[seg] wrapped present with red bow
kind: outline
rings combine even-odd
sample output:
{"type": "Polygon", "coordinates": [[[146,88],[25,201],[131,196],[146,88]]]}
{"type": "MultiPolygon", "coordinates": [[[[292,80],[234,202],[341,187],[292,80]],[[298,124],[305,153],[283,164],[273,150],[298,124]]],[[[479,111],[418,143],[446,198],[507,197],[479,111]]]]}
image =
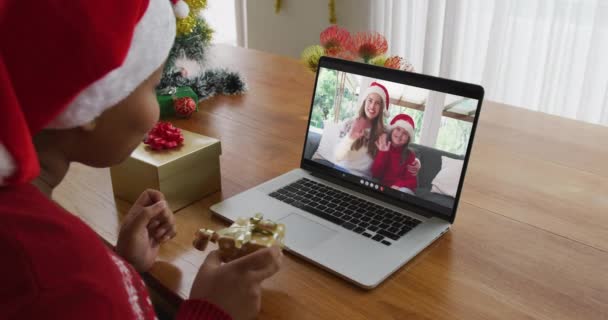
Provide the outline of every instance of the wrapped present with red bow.
{"type": "Polygon", "coordinates": [[[191,116],[193,112],[198,111],[197,102],[198,104],[198,97],[191,87],[167,87],[157,92],[157,99],[160,109],[160,118],[175,116],[183,118],[187,118],[191,116]]]}
{"type": "Polygon", "coordinates": [[[258,213],[254,217],[248,218],[238,218],[230,227],[216,231],[205,229],[199,229],[195,234],[195,238],[192,245],[197,249],[201,251],[205,250],[209,242],[217,243],[219,250],[221,259],[226,262],[236,259],[260,249],[277,245],[282,247],[285,234],[285,226],[270,220],[264,219],[262,214],[258,213]]]}
{"type": "Polygon", "coordinates": [[[220,140],[180,129],[168,122],[159,122],[147,135],[144,140],[123,163],[111,168],[112,187],[116,197],[133,203],[141,193],[147,189],[155,189],[163,192],[170,208],[176,211],[196,201],[209,194],[221,190],[220,166],[219,157],[221,153],[220,140]]]}

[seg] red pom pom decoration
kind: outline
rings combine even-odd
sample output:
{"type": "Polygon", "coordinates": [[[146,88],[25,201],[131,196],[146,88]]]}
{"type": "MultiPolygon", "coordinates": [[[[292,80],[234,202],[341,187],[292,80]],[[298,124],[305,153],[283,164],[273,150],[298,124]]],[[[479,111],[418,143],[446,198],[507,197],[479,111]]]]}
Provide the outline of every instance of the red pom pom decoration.
{"type": "Polygon", "coordinates": [[[144,144],[146,144],[154,150],[172,149],[182,145],[184,139],[180,129],[174,126],[168,122],[158,122],[150,131],[147,136],[144,140],[144,144]]]}
{"type": "Polygon", "coordinates": [[[190,97],[181,97],[183,98],[178,98],[174,100],[174,107],[176,115],[180,117],[189,117],[196,109],[196,104],[194,100],[190,97]]]}

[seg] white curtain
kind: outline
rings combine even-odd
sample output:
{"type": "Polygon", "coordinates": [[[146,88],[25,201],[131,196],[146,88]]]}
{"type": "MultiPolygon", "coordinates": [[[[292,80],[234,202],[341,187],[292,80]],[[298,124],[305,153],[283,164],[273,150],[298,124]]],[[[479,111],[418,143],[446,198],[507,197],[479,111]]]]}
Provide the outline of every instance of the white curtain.
{"type": "Polygon", "coordinates": [[[241,23],[244,18],[238,15],[243,13],[239,10],[242,6],[242,1],[237,0],[233,1],[219,0],[215,0],[211,1],[207,1],[207,8],[201,12],[211,27],[214,31],[212,38],[212,42],[232,45],[236,45],[241,41],[238,37],[237,28],[241,27],[241,23]]]}
{"type": "Polygon", "coordinates": [[[404,56],[410,60],[418,72],[481,84],[486,89],[486,99],[608,126],[608,0],[389,0],[375,1],[371,0],[370,29],[381,32],[389,40],[389,53],[404,56]]]}

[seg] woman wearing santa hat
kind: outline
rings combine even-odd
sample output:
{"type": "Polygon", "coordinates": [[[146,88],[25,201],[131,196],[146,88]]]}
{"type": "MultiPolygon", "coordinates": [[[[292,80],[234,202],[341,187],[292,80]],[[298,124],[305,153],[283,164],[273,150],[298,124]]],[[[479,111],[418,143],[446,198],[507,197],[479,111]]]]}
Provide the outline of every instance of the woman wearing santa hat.
{"type": "Polygon", "coordinates": [[[413,195],[417,187],[417,176],[411,172],[409,167],[415,167],[417,160],[414,151],[408,148],[409,144],[413,140],[415,127],[413,119],[408,114],[399,114],[391,120],[388,134],[382,134],[376,143],[378,151],[374,159],[371,169],[373,178],[379,179],[381,184],[413,195]]]}
{"type": "Polygon", "coordinates": [[[335,154],[336,166],[342,170],[359,176],[370,177],[369,170],[377,150],[375,142],[384,131],[383,116],[384,110],[388,110],[389,100],[388,92],[384,86],[377,82],[372,82],[363,94],[365,98],[355,117],[342,122],[340,126],[340,141],[336,147],[335,154]]]}
{"type": "MultiPolygon", "coordinates": [[[[376,143],[381,136],[385,131],[383,120],[385,109],[387,112],[390,104],[389,93],[385,86],[377,82],[372,82],[363,94],[365,98],[356,116],[341,122],[339,136],[341,139],[336,147],[335,152],[336,168],[349,173],[368,178],[371,178],[370,168],[378,151],[376,143]]],[[[417,175],[420,168],[420,163],[417,158],[408,168],[413,175],[417,175]]]]}
{"type": "MultiPolygon", "coordinates": [[[[72,161],[96,167],[108,167],[124,161],[158,119],[159,113],[155,92],[164,63],[175,38],[175,18],[169,0],[37,1],[9,0],[0,4],[0,183],[0,319],[155,319],[155,314],[144,284],[139,275],[152,267],[160,245],[176,235],[175,220],[161,192],[150,190],[143,193],[125,217],[115,250],[110,250],[86,224],[51,200],[52,189],[63,179],[72,161]]],[[[179,309],[176,319],[251,319],[260,309],[260,283],[278,271],[281,257],[279,248],[260,250],[241,259],[222,265],[217,252],[210,252],[195,279],[190,296],[179,309]]]]}

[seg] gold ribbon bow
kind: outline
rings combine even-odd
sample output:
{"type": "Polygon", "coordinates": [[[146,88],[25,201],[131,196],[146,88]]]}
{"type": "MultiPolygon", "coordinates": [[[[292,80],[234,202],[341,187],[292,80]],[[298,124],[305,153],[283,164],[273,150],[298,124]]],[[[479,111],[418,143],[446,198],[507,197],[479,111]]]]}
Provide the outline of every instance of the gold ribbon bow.
{"type": "Polygon", "coordinates": [[[275,239],[280,236],[277,232],[277,224],[269,220],[264,220],[262,214],[258,213],[255,216],[249,219],[243,218],[238,218],[231,227],[217,231],[217,235],[234,238],[235,248],[241,248],[243,244],[250,242],[254,233],[267,236],[271,236],[275,239]]]}

